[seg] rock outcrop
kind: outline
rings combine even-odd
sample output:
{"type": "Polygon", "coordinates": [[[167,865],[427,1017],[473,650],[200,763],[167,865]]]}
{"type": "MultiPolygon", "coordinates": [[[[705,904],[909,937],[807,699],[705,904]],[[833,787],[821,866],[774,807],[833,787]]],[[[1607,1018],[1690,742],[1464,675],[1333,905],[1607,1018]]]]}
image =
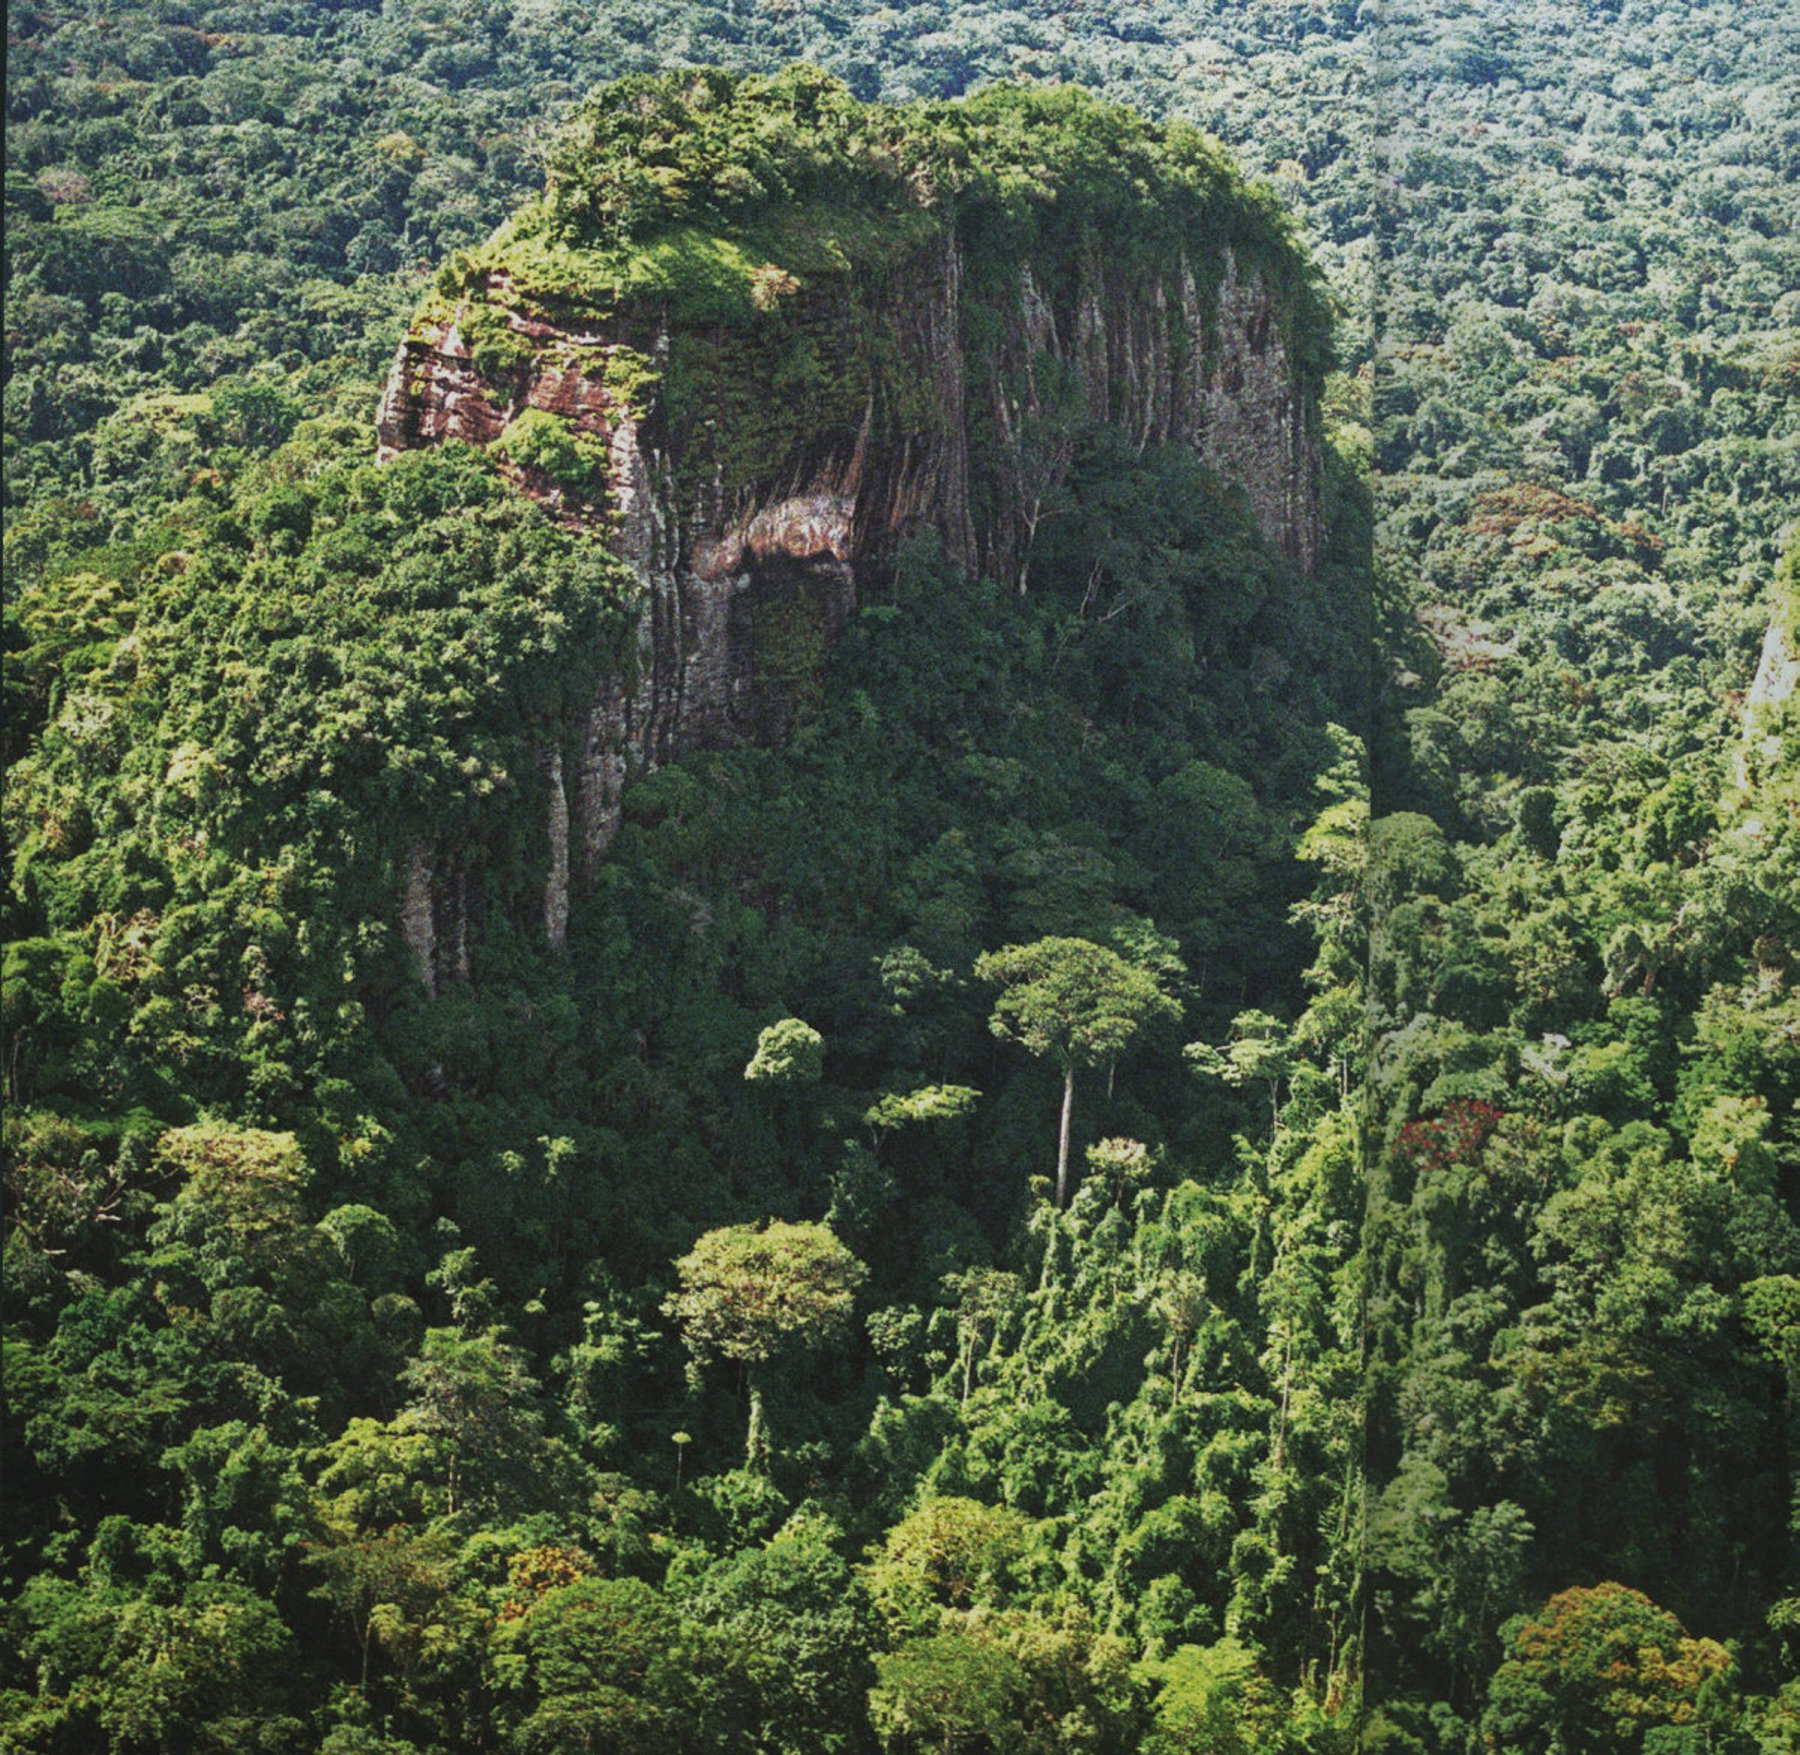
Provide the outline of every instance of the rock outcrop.
{"type": "MultiPolygon", "coordinates": [[[[605,535],[643,590],[636,665],[594,700],[550,786],[544,930],[557,943],[566,927],[569,879],[589,876],[615,833],[626,781],[692,749],[782,737],[860,592],[910,530],[935,530],[947,556],[969,570],[1023,584],[1040,514],[1069,468],[1081,426],[1108,422],[1141,447],[1186,444],[1246,497],[1267,540],[1304,571],[1315,566],[1321,541],[1317,371],[1293,355],[1283,303],[1265,267],[1227,238],[1183,237],[1152,263],[1091,224],[1071,252],[1046,239],[1007,258],[968,237],[953,202],[911,213],[905,244],[880,260],[792,272],[778,259],[750,266],[739,310],[693,317],[670,295],[585,296],[520,275],[504,241],[464,263],[417,320],[396,358],[378,418],[383,456],[452,439],[495,448],[521,486],[566,520],[605,535]],[[531,419],[563,448],[552,458],[522,440],[531,419]]],[[[426,918],[409,868],[407,915],[426,918]]]]}
{"type": "Polygon", "coordinates": [[[1744,702],[1743,736],[1734,764],[1734,778],[1739,787],[1749,786],[1755,769],[1773,764],[1780,755],[1780,736],[1774,729],[1778,713],[1800,687],[1800,651],[1786,617],[1778,614],[1766,631],[1756,672],[1744,702]]]}

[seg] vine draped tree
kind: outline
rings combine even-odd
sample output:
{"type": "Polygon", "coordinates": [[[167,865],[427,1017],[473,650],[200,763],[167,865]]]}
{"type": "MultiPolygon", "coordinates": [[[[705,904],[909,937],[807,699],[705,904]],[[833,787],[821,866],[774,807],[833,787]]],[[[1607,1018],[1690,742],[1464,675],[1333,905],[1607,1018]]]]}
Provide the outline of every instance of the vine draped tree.
{"type": "Polygon", "coordinates": [[[1021,1044],[1033,1057],[1051,1057],[1064,1074],[1056,1180],[1056,1206],[1066,1206],[1068,1161],[1076,1069],[1114,1062],[1146,1026],[1157,1019],[1178,1020],[1181,1008],[1163,992],[1155,974],[1086,939],[1047,937],[1028,945],[1009,946],[980,956],[974,968],[977,978],[1002,988],[989,1021],[994,1035],[1021,1044]]]}
{"type": "MultiPolygon", "coordinates": [[[[773,1221],[761,1228],[746,1225],[720,1228],[702,1235],[689,1253],[674,1263],[681,1288],[667,1299],[663,1309],[680,1323],[685,1343],[699,1365],[718,1357],[737,1362],[745,1373],[795,1346],[814,1346],[843,1331],[852,1314],[856,1290],[867,1273],[863,1265],[824,1224],[773,1221]]],[[[754,1453],[761,1424],[761,1396],[751,1383],[750,1448],[754,1453]]]]}

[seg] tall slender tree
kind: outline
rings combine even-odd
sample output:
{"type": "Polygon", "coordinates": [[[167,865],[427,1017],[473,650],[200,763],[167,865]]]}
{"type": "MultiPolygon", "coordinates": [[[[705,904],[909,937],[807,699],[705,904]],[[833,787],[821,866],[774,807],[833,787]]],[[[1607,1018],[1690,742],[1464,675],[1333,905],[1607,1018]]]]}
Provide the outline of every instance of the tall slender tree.
{"type": "Polygon", "coordinates": [[[1159,1018],[1179,1019],[1180,1007],[1163,992],[1155,975],[1105,947],[1084,939],[1047,937],[1028,945],[1006,947],[977,959],[976,977],[1002,988],[989,1021],[994,1035],[1019,1043],[1035,1056],[1052,1058],[1064,1074],[1056,1179],[1056,1205],[1066,1206],[1067,1174],[1076,1069],[1115,1062],[1145,1026],[1159,1018]]]}

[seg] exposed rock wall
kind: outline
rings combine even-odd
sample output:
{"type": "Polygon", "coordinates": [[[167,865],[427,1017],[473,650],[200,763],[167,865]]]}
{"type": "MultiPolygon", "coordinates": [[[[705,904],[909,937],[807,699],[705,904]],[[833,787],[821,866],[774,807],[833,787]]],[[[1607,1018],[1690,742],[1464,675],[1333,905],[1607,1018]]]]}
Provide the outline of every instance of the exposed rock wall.
{"type": "Polygon", "coordinates": [[[415,972],[429,993],[436,994],[444,980],[468,981],[471,971],[470,883],[454,849],[439,848],[416,839],[405,848],[401,860],[400,935],[412,958],[415,972]]]}
{"type": "Polygon", "coordinates": [[[437,948],[430,868],[426,848],[416,843],[406,849],[403,860],[400,923],[401,936],[411,955],[416,972],[428,990],[435,994],[437,987],[437,948]]]}
{"type": "MultiPolygon", "coordinates": [[[[855,606],[859,588],[910,528],[935,528],[952,560],[995,577],[1023,580],[1040,510],[1071,464],[1077,426],[1098,417],[1145,445],[1187,444],[1246,495],[1268,540],[1309,571],[1321,543],[1317,420],[1282,340],[1279,309],[1264,282],[1229,256],[1149,276],[1116,265],[1097,246],[1075,263],[1019,263],[1009,278],[972,293],[956,229],[949,227],[876,286],[841,281],[789,294],[769,322],[788,347],[801,338],[826,389],[811,427],[766,366],[754,332],[676,333],[654,312],[580,321],[520,296],[505,274],[493,273],[450,314],[419,322],[396,357],[378,418],[383,457],[454,438],[489,447],[529,408],[556,415],[607,464],[578,486],[508,463],[521,485],[567,521],[606,533],[643,587],[635,673],[607,683],[562,752],[547,754],[544,929],[552,944],[564,937],[570,879],[589,876],[616,832],[625,783],[690,749],[780,739],[823,652],[855,606]],[[501,313],[514,362],[482,372],[468,337],[501,313]],[[698,397],[690,361],[697,352],[712,364],[698,397]],[[664,388],[685,370],[685,400],[664,388]]],[[[466,946],[445,945],[421,892],[438,860],[417,850],[404,875],[405,936],[428,971],[466,965],[466,946]]]]}
{"type": "Polygon", "coordinates": [[[1735,761],[1735,780],[1740,787],[1750,783],[1754,763],[1771,763],[1779,757],[1780,739],[1770,728],[1778,711],[1800,687],[1800,651],[1796,649],[1785,618],[1778,616],[1767,629],[1756,672],[1745,700],[1743,720],[1744,736],[1735,761]]]}
{"type": "Polygon", "coordinates": [[[1787,629],[1780,620],[1775,620],[1767,630],[1756,673],[1746,700],[1746,724],[1752,724],[1751,715],[1760,709],[1778,708],[1800,687],[1800,653],[1794,649],[1787,629]]]}
{"type": "Polygon", "coordinates": [[[1295,391],[1294,376],[1276,325],[1272,303],[1260,283],[1244,283],[1233,262],[1219,290],[1217,336],[1203,392],[1204,411],[1191,438],[1220,477],[1244,487],[1262,530],[1309,574],[1317,565],[1322,537],[1317,415],[1295,391]]]}
{"type": "Polygon", "coordinates": [[[547,793],[548,816],[547,827],[550,858],[545,890],[543,917],[545,936],[553,948],[561,949],[566,941],[570,904],[570,817],[561,751],[554,751],[550,757],[547,793]]]}

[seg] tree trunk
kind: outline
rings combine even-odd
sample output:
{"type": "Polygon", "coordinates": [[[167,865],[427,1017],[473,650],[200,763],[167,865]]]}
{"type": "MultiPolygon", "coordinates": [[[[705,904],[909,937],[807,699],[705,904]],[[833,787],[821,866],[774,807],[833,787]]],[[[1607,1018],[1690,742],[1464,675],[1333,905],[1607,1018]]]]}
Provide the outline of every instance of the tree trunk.
{"type": "Polygon", "coordinates": [[[1284,1322],[1284,1345],[1279,1414],[1273,1461],[1274,1471],[1279,1475],[1284,1468],[1286,1429],[1291,1395],[1293,1330],[1291,1323],[1284,1322]]]}
{"type": "Polygon", "coordinates": [[[746,1446],[746,1467],[752,1471],[766,1473],[770,1456],[770,1442],[760,1387],[752,1382],[750,1389],[749,1423],[746,1446]]]}
{"type": "Polygon", "coordinates": [[[1060,1125],[1056,1186],[1056,1205],[1060,1210],[1066,1206],[1068,1163],[1074,1083],[1074,1068],[1071,1063],[1065,1070],[1065,1085],[1060,1125]]]}

